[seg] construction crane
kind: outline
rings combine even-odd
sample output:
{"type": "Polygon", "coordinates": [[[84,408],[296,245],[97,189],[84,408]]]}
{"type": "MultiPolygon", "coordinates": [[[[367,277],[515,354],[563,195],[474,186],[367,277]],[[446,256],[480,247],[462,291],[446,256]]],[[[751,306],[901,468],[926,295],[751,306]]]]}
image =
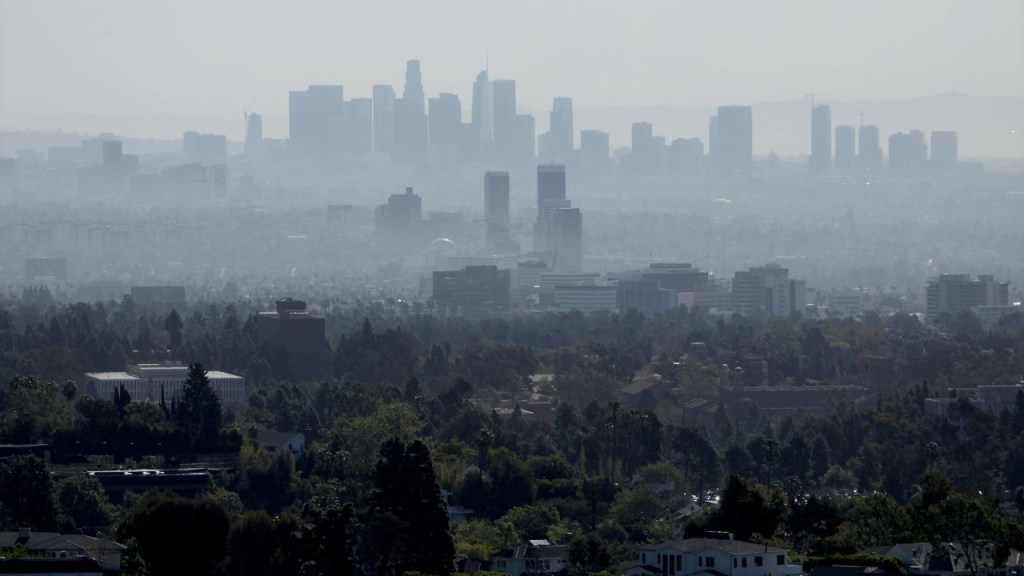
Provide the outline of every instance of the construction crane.
{"type": "Polygon", "coordinates": [[[814,110],[813,109],[815,105],[815,97],[828,96],[824,94],[820,94],[810,93],[811,94],[806,94],[805,93],[804,98],[809,98],[812,110],[814,110]]]}

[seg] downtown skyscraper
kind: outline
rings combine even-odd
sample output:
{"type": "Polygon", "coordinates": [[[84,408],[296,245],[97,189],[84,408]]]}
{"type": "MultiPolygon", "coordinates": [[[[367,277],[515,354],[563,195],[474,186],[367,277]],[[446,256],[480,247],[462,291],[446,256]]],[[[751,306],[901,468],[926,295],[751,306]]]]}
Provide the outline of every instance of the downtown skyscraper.
{"type": "Polygon", "coordinates": [[[552,110],[549,116],[549,131],[541,135],[540,144],[540,156],[543,161],[565,163],[571,161],[575,145],[574,130],[573,107],[572,99],[567,97],[555,97],[553,101],[552,110]]]}
{"type": "Polygon", "coordinates": [[[847,172],[853,171],[856,165],[856,132],[853,126],[846,125],[835,127],[835,168],[840,171],[847,172]]]}
{"type": "Polygon", "coordinates": [[[565,165],[549,164],[537,165],[537,215],[534,230],[534,250],[538,252],[548,252],[551,248],[551,216],[554,211],[560,208],[567,208],[572,206],[566,197],[566,169],[565,165]]]}
{"type": "Polygon", "coordinates": [[[419,161],[425,159],[428,145],[428,125],[425,107],[426,103],[421,75],[420,64],[418,60],[409,60],[407,64],[405,82],[402,99],[396,102],[395,127],[395,154],[402,161],[419,161]]]}
{"type": "Polygon", "coordinates": [[[491,82],[493,122],[493,137],[495,150],[499,158],[506,159],[513,155],[516,149],[517,107],[516,84],[515,80],[499,79],[491,82]]]}
{"type": "Polygon", "coordinates": [[[875,125],[861,125],[858,129],[858,150],[857,159],[858,171],[867,174],[877,174],[881,173],[883,166],[883,153],[880,141],[880,134],[879,127],[875,125]]]}
{"type": "Polygon", "coordinates": [[[341,128],[343,120],[343,86],[313,85],[302,91],[292,91],[289,95],[289,129],[288,146],[296,153],[303,156],[327,157],[341,151],[341,128]]]}
{"type": "Polygon", "coordinates": [[[508,252],[510,241],[510,177],[508,172],[489,172],[484,174],[484,216],[486,228],[487,245],[491,252],[496,253],[508,252]]]}
{"type": "Polygon", "coordinates": [[[472,115],[471,122],[475,135],[477,152],[487,155],[492,151],[494,143],[494,119],[492,85],[489,79],[488,71],[484,70],[478,74],[473,85],[472,115]]]}
{"type": "Polygon", "coordinates": [[[390,154],[394,151],[395,137],[395,125],[396,103],[395,93],[393,87],[389,85],[374,85],[372,90],[373,120],[373,149],[376,154],[390,154]]]}
{"type": "Polygon", "coordinates": [[[813,105],[811,116],[811,153],[809,159],[810,173],[817,174],[828,172],[832,165],[832,140],[831,111],[829,105],[813,105]]]}
{"type": "Polygon", "coordinates": [[[719,106],[717,115],[711,118],[709,133],[709,144],[711,161],[716,172],[723,174],[748,173],[752,167],[752,143],[753,139],[752,112],[750,106],[719,106]]]}

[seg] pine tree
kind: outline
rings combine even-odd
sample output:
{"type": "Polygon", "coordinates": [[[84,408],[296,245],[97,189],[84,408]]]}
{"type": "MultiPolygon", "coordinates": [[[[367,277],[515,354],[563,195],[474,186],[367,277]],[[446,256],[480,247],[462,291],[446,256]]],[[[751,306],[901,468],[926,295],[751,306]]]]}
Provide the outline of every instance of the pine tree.
{"type": "Polygon", "coordinates": [[[182,390],[181,398],[173,403],[176,419],[194,448],[210,448],[216,444],[222,421],[222,414],[220,401],[213,390],[206,373],[199,362],[189,365],[189,373],[182,390]]]}
{"type": "Polygon", "coordinates": [[[376,490],[372,496],[371,519],[382,519],[393,525],[396,537],[376,551],[376,563],[382,573],[400,574],[412,571],[446,576],[452,572],[455,550],[450,530],[448,513],[439,488],[428,448],[418,440],[406,445],[396,438],[383,443],[374,474],[376,490]]]}
{"type": "Polygon", "coordinates": [[[169,343],[171,348],[177,348],[181,346],[182,342],[182,336],[183,322],[179,314],[176,310],[172,309],[164,321],[164,327],[168,334],[169,338],[169,343]]]}
{"type": "Polygon", "coordinates": [[[131,402],[131,396],[123,384],[118,388],[114,390],[113,401],[121,418],[124,419],[126,408],[131,402]]]}
{"type": "Polygon", "coordinates": [[[38,530],[49,530],[56,527],[56,512],[52,495],[53,485],[49,470],[43,460],[31,456],[14,456],[0,463],[0,523],[9,529],[28,527],[38,530]]]}
{"type": "MultiPolygon", "coordinates": [[[[170,418],[172,415],[172,413],[168,406],[166,402],[165,389],[163,384],[161,384],[160,389],[160,400],[159,404],[161,409],[164,413],[166,417],[170,418]]],[[[172,402],[173,404],[173,397],[172,402]]]]}
{"type": "Polygon", "coordinates": [[[327,508],[308,507],[305,514],[307,521],[298,533],[300,554],[299,576],[354,576],[359,573],[354,555],[354,538],[352,534],[355,512],[351,502],[340,506],[334,505],[327,508]]]}

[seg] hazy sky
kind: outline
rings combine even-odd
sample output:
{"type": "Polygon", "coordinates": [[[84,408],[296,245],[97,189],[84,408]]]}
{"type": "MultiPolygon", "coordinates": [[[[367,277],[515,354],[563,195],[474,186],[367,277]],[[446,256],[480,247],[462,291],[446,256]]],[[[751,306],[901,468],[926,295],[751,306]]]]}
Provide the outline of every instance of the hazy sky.
{"type": "Polygon", "coordinates": [[[53,128],[52,116],[70,114],[137,116],[239,117],[246,107],[272,117],[287,116],[287,91],[318,83],[344,84],[347,97],[369,97],[373,83],[392,83],[400,93],[406,59],[421,59],[426,93],[458,92],[468,115],[472,79],[489,58],[492,77],[517,79],[521,107],[546,111],[554,95],[572,96],[578,108],[662,105],[684,107],[794,99],[814,91],[833,99],[893,99],[949,92],[1024,97],[1024,0],[820,0],[650,1],[554,0],[280,1],[0,0],[0,127],[53,128]]]}

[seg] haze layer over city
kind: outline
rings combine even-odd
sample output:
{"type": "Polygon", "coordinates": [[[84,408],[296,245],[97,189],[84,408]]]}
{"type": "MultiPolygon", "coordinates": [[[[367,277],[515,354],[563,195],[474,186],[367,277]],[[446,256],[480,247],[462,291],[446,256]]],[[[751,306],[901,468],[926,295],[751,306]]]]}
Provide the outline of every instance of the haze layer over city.
{"type": "Polygon", "coordinates": [[[484,574],[696,576],[1017,575],[1024,567],[1024,171],[1024,4],[1020,0],[580,1],[183,2],[0,0],[0,573],[148,574],[484,574]]]}

